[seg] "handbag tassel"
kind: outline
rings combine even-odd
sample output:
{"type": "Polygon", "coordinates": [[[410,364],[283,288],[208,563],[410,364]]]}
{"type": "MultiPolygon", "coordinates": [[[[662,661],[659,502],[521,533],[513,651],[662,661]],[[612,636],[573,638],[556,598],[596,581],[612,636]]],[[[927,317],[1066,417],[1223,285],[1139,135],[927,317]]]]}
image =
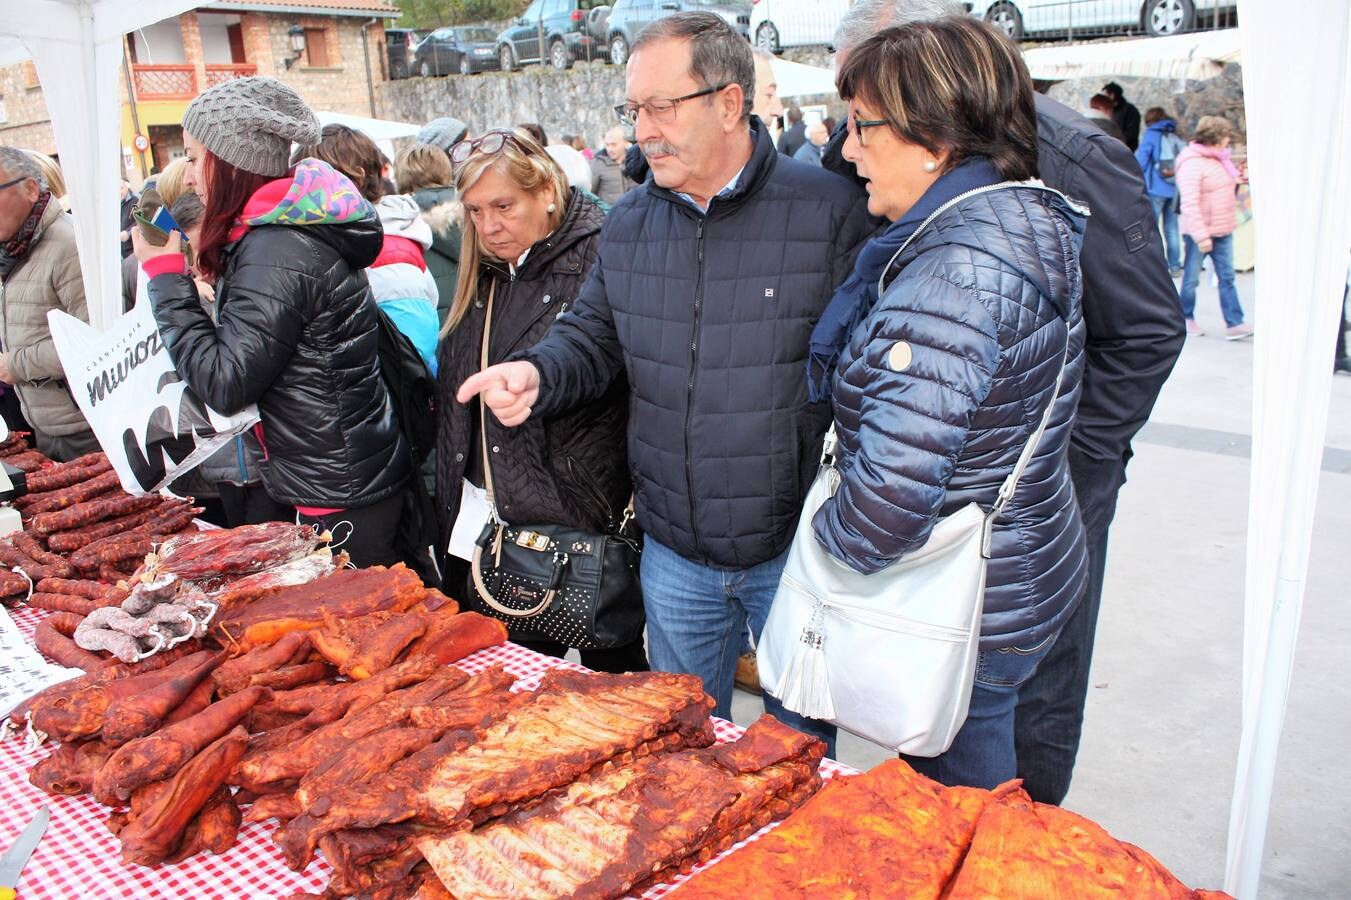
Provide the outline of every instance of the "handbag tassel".
{"type": "Polygon", "coordinates": [[[781,678],[784,689],[781,701],[786,708],[809,718],[831,720],[835,718],[835,709],[830,691],[826,659],[823,648],[824,635],[807,625],[803,630],[781,678]]]}

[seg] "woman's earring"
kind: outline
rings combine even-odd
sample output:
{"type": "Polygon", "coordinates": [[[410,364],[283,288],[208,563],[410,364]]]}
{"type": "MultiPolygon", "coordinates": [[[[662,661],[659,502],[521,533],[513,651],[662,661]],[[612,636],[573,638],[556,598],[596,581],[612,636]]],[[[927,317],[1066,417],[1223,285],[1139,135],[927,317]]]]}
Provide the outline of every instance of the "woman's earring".
{"type": "Polygon", "coordinates": [[[937,162],[933,160],[926,160],[923,165],[924,172],[931,173],[937,171],[937,162]]]}
{"type": "Polygon", "coordinates": [[[555,203],[551,203],[547,206],[546,211],[551,214],[557,211],[557,206],[555,203]]]}

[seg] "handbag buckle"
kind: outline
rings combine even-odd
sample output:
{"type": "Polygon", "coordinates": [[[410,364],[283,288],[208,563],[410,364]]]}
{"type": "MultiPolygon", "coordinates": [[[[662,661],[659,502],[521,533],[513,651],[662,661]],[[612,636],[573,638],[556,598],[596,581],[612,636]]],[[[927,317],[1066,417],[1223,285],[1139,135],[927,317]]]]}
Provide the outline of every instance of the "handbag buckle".
{"type": "Polygon", "coordinates": [[[520,547],[540,552],[546,551],[550,548],[551,540],[549,536],[539,532],[525,530],[518,533],[514,541],[520,547]]]}
{"type": "Polygon", "coordinates": [[[836,453],[838,445],[838,439],[833,426],[824,436],[820,465],[825,466],[833,466],[836,460],[836,453]]]}

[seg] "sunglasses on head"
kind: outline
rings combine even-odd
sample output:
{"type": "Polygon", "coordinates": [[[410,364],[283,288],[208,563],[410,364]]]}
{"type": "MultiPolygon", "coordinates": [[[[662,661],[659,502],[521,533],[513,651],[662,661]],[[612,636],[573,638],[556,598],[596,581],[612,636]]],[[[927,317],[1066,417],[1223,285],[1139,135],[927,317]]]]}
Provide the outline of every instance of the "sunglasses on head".
{"type": "Polygon", "coordinates": [[[494,130],[472,140],[463,140],[453,145],[450,151],[450,158],[453,165],[463,165],[476,153],[487,155],[494,155],[501,152],[505,146],[509,143],[524,151],[526,146],[510,131],[494,130]]]}

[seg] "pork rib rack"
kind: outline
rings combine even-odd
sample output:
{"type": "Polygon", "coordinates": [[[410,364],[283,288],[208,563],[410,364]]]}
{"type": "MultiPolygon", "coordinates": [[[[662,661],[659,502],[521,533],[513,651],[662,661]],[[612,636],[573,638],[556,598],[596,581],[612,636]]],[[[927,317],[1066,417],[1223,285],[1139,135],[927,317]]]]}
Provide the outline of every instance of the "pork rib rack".
{"type": "Polygon", "coordinates": [[[452,731],[436,743],[396,764],[386,772],[356,787],[341,786],[312,800],[305,812],[282,827],[275,837],[294,869],[303,869],[322,837],[335,832],[406,822],[445,829],[464,828],[504,814],[555,789],[564,787],[599,765],[622,755],[709,745],[714,741],[709,713],[713,705],[697,677],[664,673],[603,675],[556,671],[545,674],[538,689],[522,704],[479,732],[452,731]]]}
{"type": "Polygon", "coordinates": [[[817,770],[825,745],[765,716],[734,744],[645,757],[626,765],[612,765],[538,805],[472,831],[418,838],[416,844],[452,896],[463,900],[601,898],[620,897],[638,885],[705,860],[805,802],[821,784],[817,770]]]}

